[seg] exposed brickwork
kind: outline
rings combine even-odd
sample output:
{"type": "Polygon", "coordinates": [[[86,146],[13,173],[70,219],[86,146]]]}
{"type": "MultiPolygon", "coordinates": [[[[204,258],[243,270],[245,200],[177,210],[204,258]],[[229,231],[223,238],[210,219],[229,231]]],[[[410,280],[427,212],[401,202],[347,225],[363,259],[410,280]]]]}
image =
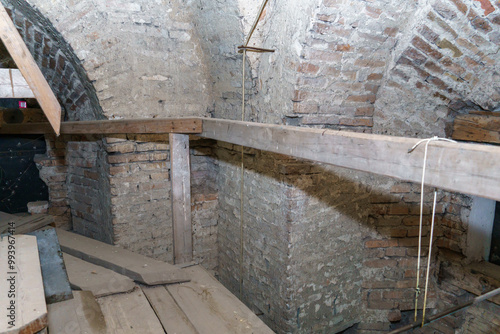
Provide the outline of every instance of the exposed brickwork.
{"type": "MultiPolygon", "coordinates": [[[[169,262],[173,261],[172,245],[170,160],[169,156],[168,135],[133,135],[106,138],[105,148],[109,165],[109,183],[112,237],[113,242],[133,251],[169,262]]],[[[215,208],[217,204],[217,193],[215,183],[215,166],[211,152],[211,148],[206,141],[193,141],[191,150],[193,235],[194,258],[211,271],[217,270],[217,222],[215,208]]]]}
{"type": "Polygon", "coordinates": [[[391,67],[387,83],[382,89],[382,94],[376,107],[375,116],[377,120],[375,126],[376,131],[392,134],[425,136],[431,133],[445,135],[450,135],[449,127],[454,113],[475,109],[493,110],[498,107],[500,96],[498,92],[498,80],[492,74],[498,66],[498,58],[496,54],[498,48],[499,30],[491,25],[495,22],[494,13],[498,12],[489,1],[463,1],[459,0],[447,1],[434,1],[431,10],[421,13],[422,17],[412,31],[413,37],[405,48],[400,48],[400,53],[396,59],[395,65],[391,67]],[[425,123],[426,132],[413,130],[420,128],[412,115],[422,113],[422,110],[429,110],[428,114],[421,118],[425,123]],[[400,97],[401,103],[395,103],[405,112],[387,113],[390,106],[389,100],[394,100],[397,93],[400,97]]]}
{"type": "Polygon", "coordinates": [[[106,176],[109,172],[109,166],[106,160],[106,156],[103,150],[101,141],[91,141],[87,142],[69,142],[67,145],[67,152],[66,159],[68,167],[67,184],[69,202],[71,209],[73,230],[79,233],[107,243],[113,243],[113,231],[110,222],[110,204],[109,181],[106,176]]]}
{"type": "Polygon", "coordinates": [[[315,13],[315,19],[311,24],[310,31],[304,43],[303,56],[301,60],[290,63],[291,68],[297,70],[296,94],[301,95],[300,99],[293,98],[293,110],[296,115],[286,115],[287,123],[296,125],[301,124],[309,126],[370,132],[373,125],[373,113],[374,105],[390,52],[396,41],[395,37],[399,29],[395,22],[387,19],[392,8],[375,3],[363,4],[356,2],[325,2],[315,13]],[[371,83],[365,83],[368,79],[371,83]]]}
{"type": "Polygon", "coordinates": [[[100,118],[102,113],[94,88],[71,47],[53,27],[48,20],[24,1],[7,1],[2,1],[10,14],[16,27],[56,96],[63,109],[63,116],[71,120],[84,120],[100,118]]]}
{"type": "Polygon", "coordinates": [[[40,172],[40,178],[47,184],[49,192],[49,206],[48,213],[54,216],[55,220],[56,226],[67,229],[71,229],[71,216],[68,197],[68,192],[66,183],[68,167],[65,158],[66,147],[68,138],[61,136],[56,138],[55,136],[46,136],[47,150],[46,154],[42,155],[36,155],[34,160],[40,172]]]}
{"type": "MultiPolygon", "coordinates": [[[[239,146],[192,140],[192,199],[195,258],[219,275],[222,282],[238,296],[242,278],[242,300],[261,314],[264,320],[279,333],[337,332],[352,326],[347,332],[370,333],[384,332],[412,321],[419,224],[420,186],[353,171],[330,168],[259,151],[245,149],[244,250],[240,264],[239,146]]],[[[447,134],[447,125],[455,113],[479,108],[493,110],[498,107],[498,81],[499,4],[490,0],[435,0],[428,2],[328,0],[316,2],[270,2],[252,44],[277,49],[273,54],[248,54],[246,86],[246,120],[420,137],[447,134]]],[[[69,8],[63,2],[30,0],[41,8],[75,47],[96,86],[107,117],[204,115],[207,111],[219,117],[237,119],[241,118],[241,57],[235,52],[251,26],[255,9],[243,1],[192,3],[188,7],[143,1],[100,4],[90,0],[69,8]],[[117,25],[124,28],[124,34],[112,35],[101,33],[117,25]],[[124,40],[130,40],[134,51],[123,56],[124,46],[124,40]],[[155,14],[166,8],[171,9],[165,21],[155,14]],[[110,14],[98,23],[88,17],[110,14]],[[146,55],[141,43],[146,35],[149,48],[146,55]]],[[[169,154],[165,136],[105,138],[102,150],[93,151],[96,144],[78,146],[66,167],[51,166],[54,188],[62,184],[70,193],[60,193],[61,204],[88,201],[85,197],[77,198],[78,185],[66,180],[65,168],[69,169],[71,178],[81,172],[91,180],[96,170],[105,177],[98,184],[110,191],[110,225],[113,241],[130,249],[171,262],[169,154]],[[91,152],[88,165],[72,158],[91,152]]],[[[477,287],[481,279],[468,279],[462,267],[451,267],[436,256],[440,250],[464,253],[471,202],[467,196],[439,191],[428,313],[433,313],[470,297],[463,289],[468,282],[477,287]]],[[[487,326],[498,323],[497,307],[486,304],[414,332],[492,331],[487,326]]],[[[429,188],[425,197],[422,260],[426,261],[432,195],[429,188]]],[[[100,228],[89,216],[81,229],[98,237],[100,228]]],[[[67,65],[66,60],[53,59],[48,65],[56,69],[67,65]]],[[[95,181],[91,183],[84,192],[95,193],[95,181]]],[[[79,215],[78,204],[71,208],[79,215]]]]}
{"type": "MultiPolygon", "coordinates": [[[[27,2],[38,9],[73,48],[88,76],[95,87],[96,95],[102,108],[102,114],[108,118],[122,118],[192,116],[202,116],[212,109],[210,90],[211,81],[208,80],[204,56],[186,4],[178,1],[168,3],[144,0],[138,1],[121,0],[113,1],[82,0],[75,5],[62,1],[28,0],[27,2]]],[[[57,55],[47,65],[56,69],[69,63],[60,61],[57,55]]],[[[76,103],[82,103],[80,97],[70,97],[76,103]]],[[[78,83],[70,80],[69,85],[78,83]]],[[[11,0],[20,3],[25,1],[11,0]]]]}

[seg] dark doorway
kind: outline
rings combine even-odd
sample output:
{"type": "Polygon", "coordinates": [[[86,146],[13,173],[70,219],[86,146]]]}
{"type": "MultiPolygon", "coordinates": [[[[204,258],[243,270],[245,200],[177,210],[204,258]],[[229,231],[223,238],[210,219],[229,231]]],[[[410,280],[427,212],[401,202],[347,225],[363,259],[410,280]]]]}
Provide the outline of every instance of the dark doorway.
{"type": "Polygon", "coordinates": [[[43,136],[37,135],[0,135],[0,211],[11,213],[27,212],[27,203],[33,201],[48,200],[48,190],[46,184],[39,178],[39,172],[33,159],[35,154],[43,154],[46,150],[46,144],[43,136]]]}
{"type": "Polygon", "coordinates": [[[499,265],[500,265],[500,202],[496,202],[495,216],[493,226],[490,251],[489,262],[499,265]]]}

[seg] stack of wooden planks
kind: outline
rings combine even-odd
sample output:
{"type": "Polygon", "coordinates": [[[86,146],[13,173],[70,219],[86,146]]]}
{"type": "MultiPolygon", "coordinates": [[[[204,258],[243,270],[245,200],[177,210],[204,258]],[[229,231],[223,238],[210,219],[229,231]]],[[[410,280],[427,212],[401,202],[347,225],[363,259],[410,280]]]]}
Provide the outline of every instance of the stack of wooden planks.
{"type": "Polygon", "coordinates": [[[46,305],[36,237],[24,235],[14,236],[11,235],[0,238],[0,290],[2,294],[2,308],[4,312],[0,318],[0,333],[7,333],[11,334],[18,333],[28,334],[40,332],[45,330],[47,326],[47,310],[46,305]]]}
{"type": "Polygon", "coordinates": [[[49,305],[48,312],[49,333],[106,333],[113,334],[142,333],[146,334],[197,333],[202,334],[207,333],[273,333],[257,316],[200,266],[181,268],[133,253],[119,247],[113,246],[69,232],[56,229],[60,243],[70,283],[73,289],[83,291],[74,291],[74,299],[49,305]]]}

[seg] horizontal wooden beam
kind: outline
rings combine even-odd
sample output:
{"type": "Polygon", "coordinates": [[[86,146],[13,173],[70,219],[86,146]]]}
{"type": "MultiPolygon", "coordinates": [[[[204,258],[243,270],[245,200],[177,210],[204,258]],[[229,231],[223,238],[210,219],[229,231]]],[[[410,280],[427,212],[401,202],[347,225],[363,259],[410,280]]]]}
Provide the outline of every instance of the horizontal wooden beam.
{"type": "MultiPolygon", "coordinates": [[[[61,122],[61,134],[149,134],[178,133],[193,134],[202,132],[202,123],[201,119],[195,118],[180,118],[176,119],[146,119],[124,120],[105,120],[91,121],[61,122]]],[[[51,126],[47,123],[28,123],[24,124],[2,124],[0,130],[0,134],[39,134],[52,133],[51,126]]]]}
{"type": "Polygon", "coordinates": [[[467,115],[460,115],[456,117],[454,124],[452,138],[458,140],[500,144],[500,113],[491,113],[483,112],[467,115]]]}
{"type": "MultiPolygon", "coordinates": [[[[305,159],[419,183],[421,182],[424,147],[420,146],[411,153],[407,152],[419,139],[338,131],[225,120],[203,119],[203,131],[199,136],[305,159]]],[[[432,142],[429,146],[426,177],[426,184],[451,191],[494,199],[500,201],[500,147],[495,146],[460,143],[432,142]]]]}

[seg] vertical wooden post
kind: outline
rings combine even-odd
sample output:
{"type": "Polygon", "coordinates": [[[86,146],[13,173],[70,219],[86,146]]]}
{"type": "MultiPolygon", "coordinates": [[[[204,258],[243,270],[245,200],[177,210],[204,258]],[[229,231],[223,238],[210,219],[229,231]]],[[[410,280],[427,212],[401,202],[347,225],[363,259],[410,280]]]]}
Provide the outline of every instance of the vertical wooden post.
{"type": "Polygon", "coordinates": [[[193,250],[192,243],[191,203],[190,186],[190,168],[189,135],[183,134],[169,133],[171,171],[172,197],[173,235],[174,263],[178,264],[192,261],[193,250]]]}

